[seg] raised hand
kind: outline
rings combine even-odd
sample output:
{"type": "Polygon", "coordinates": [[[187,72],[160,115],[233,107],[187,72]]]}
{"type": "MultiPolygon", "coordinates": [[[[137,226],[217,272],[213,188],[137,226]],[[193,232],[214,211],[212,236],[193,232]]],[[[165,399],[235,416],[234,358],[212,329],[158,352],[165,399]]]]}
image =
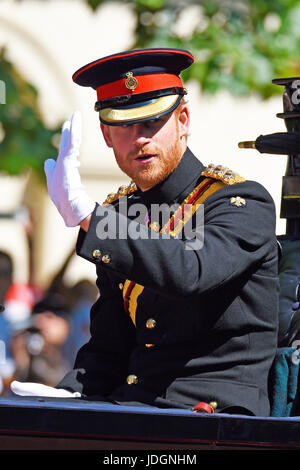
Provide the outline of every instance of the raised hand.
{"type": "Polygon", "coordinates": [[[95,202],[87,194],[82,184],[80,174],[78,169],[80,165],[78,159],[81,141],[82,125],[80,112],[76,111],[73,115],[70,121],[66,121],[62,128],[62,134],[59,154],[56,161],[52,159],[47,159],[44,164],[44,168],[46,176],[49,195],[63,218],[66,226],[70,227],[74,227],[80,224],[80,222],[92,213],[95,207],[95,202]]]}

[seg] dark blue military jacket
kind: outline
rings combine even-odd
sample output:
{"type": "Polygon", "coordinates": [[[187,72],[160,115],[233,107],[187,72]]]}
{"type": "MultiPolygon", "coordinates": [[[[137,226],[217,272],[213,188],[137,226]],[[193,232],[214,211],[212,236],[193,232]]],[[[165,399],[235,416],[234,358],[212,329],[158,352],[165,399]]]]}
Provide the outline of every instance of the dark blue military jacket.
{"type": "MultiPolygon", "coordinates": [[[[191,409],[199,402],[216,402],[218,411],[247,413],[263,416],[269,415],[268,374],[276,351],[278,320],[278,269],[274,203],[267,191],[257,182],[246,181],[235,184],[226,184],[206,198],[202,206],[204,210],[204,227],[199,216],[191,218],[196,239],[183,236],[175,238],[156,232],[154,237],[146,219],[143,223],[134,222],[136,215],[120,213],[120,201],[115,202],[112,207],[98,206],[94,211],[88,233],[80,230],[77,247],[79,255],[96,264],[100,297],[91,310],[91,340],[79,350],[73,371],[66,375],[57,386],[80,392],[89,399],[105,400],[127,405],[143,405],[191,409]],[[133,298],[126,298],[130,280],[133,298]],[[109,216],[110,229],[103,227],[109,216]],[[200,244],[196,248],[190,245],[196,240],[200,244]]],[[[146,192],[136,191],[126,198],[129,208],[134,204],[143,203],[148,209],[146,216],[151,218],[151,204],[180,205],[205,178],[202,174],[204,167],[188,148],[178,167],[166,180],[146,192]]]]}

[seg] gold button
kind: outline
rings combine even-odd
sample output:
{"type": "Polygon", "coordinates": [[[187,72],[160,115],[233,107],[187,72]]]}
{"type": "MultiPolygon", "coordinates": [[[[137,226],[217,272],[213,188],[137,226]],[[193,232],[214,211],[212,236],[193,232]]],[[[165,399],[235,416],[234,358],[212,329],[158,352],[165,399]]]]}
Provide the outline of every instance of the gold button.
{"type": "Polygon", "coordinates": [[[148,319],[146,323],[146,327],[150,329],[154,328],[156,325],[156,321],[154,319],[150,318],[151,319],[148,319]]]}
{"type": "Polygon", "coordinates": [[[145,344],[146,349],[147,348],[150,348],[154,346],[154,344],[145,344]]]}
{"type": "Polygon", "coordinates": [[[106,264],[108,264],[111,260],[110,256],[108,255],[104,255],[102,258],[102,262],[106,264]]]}
{"type": "Polygon", "coordinates": [[[119,289],[122,290],[123,290],[124,285],[121,283],[119,283],[119,289]]]}
{"type": "Polygon", "coordinates": [[[101,251],[97,249],[93,251],[92,255],[94,259],[99,259],[101,256],[101,251]]]}
{"type": "Polygon", "coordinates": [[[133,375],[129,375],[126,380],[128,385],[136,384],[138,383],[138,379],[137,376],[132,374],[133,375]]]}

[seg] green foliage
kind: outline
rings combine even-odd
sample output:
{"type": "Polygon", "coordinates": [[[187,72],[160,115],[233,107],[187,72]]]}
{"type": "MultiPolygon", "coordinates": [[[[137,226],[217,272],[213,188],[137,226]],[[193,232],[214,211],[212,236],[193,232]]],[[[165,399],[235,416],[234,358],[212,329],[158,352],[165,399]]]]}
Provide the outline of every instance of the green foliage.
{"type": "Polygon", "coordinates": [[[104,3],[105,0],[86,0],[86,3],[90,6],[93,11],[97,10],[98,7],[103,3],[104,3]]]}
{"type": "MultiPolygon", "coordinates": [[[[271,84],[273,78],[300,76],[300,0],[219,0],[125,0],[121,3],[129,5],[136,16],[135,38],[131,48],[158,47],[176,47],[189,50],[195,57],[195,64],[183,73],[184,82],[196,80],[204,93],[214,94],[220,90],[226,90],[235,96],[248,96],[256,92],[264,100],[277,93],[282,93],[282,88],[271,84]]],[[[6,105],[0,104],[0,169],[14,175],[31,166],[43,178],[43,164],[45,156],[56,154],[56,150],[52,142],[58,129],[50,130],[46,128],[38,111],[36,90],[21,77],[10,63],[6,60],[2,50],[0,58],[0,79],[6,83],[6,105]]],[[[87,4],[94,11],[112,0],[85,0],[87,4]]]]}
{"type": "Polygon", "coordinates": [[[0,78],[5,85],[5,104],[0,104],[0,170],[8,173],[14,175],[21,173],[30,168],[44,181],[43,163],[46,157],[56,155],[57,151],[52,142],[59,129],[50,130],[46,128],[41,117],[38,109],[37,100],[38,96],[35,88],[24,80],[11,63],[6,60],[4,48],[0,52],[0,78]]]}
{"type": "MultiPolygon", "coordinates": [[[[273,78],[300,75],[300,5],[298,0],[245,0],[241,1],[235,0],[128,0],[124,2],[131,6],[137,17],[134,47],[176,47],[186,49],[193,53],[197,62],[183,74],[185,80],[193,79],[198,81],[204,93],[215,94],[218,90],[225,89],[236,96],[246,96],[256,92],[263,100],[283,90],[279,87],[274,86],[271,82],[273,78]],[[185,16],[190,18],[184,27],[183,22],[185,16]]],[[[85,0],[95,10],[107,0],[85,0]]]]}

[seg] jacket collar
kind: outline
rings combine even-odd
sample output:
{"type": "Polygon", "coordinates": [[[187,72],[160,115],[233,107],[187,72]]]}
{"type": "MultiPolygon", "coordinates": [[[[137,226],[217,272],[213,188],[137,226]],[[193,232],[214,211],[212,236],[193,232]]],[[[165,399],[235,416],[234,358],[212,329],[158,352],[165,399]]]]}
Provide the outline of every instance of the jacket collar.
{"type": "Polygon", "coordinates": [[[194,155],[189,148],[187,148],[180,162],[174,171],[162,182],[150,189],[144,192],[138,189],[138,195],[147,206],[151,204],[157,204],[177,202],[183,200],[188,195],[196,181],[199,180],[201,173],[205,168],[201,162],[194,155]]]}

